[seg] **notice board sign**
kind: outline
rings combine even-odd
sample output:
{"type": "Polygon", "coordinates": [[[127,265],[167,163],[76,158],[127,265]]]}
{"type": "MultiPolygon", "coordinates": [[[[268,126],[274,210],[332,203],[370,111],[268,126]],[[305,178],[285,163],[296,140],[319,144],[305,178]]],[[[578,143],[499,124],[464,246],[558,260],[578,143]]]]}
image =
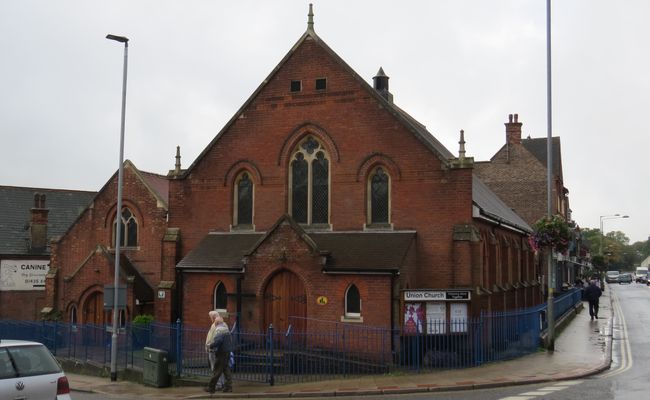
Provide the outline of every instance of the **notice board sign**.
{"type": "Polygon", "coordinates": [[[0,260],[0,291],[41,291],[45,290],[45,279],[48,272],[50,263],[49,260],[9,260],[0,260]]]}

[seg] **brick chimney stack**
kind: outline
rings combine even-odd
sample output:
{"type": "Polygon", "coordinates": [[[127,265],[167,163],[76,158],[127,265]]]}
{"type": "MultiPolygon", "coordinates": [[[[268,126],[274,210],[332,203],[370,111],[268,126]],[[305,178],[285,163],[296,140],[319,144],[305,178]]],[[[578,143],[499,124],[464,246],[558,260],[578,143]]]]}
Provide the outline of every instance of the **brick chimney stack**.
{"type": "Polygon", "coordinates": [[[518,122],[518,114],[509,114],[509,122],[505,123],[506,129],[506,144],[521,144],[521,129],[522,123],[518,122]]]}
{"type": "Polygon", "coordinates": [[[47,246],[47,229],[49,209],[45,209],[45,202],[46,198],[45,194],[34,193],[34,206],[31,210],[30,233],[30,251],[44,251],[47,246]]]}

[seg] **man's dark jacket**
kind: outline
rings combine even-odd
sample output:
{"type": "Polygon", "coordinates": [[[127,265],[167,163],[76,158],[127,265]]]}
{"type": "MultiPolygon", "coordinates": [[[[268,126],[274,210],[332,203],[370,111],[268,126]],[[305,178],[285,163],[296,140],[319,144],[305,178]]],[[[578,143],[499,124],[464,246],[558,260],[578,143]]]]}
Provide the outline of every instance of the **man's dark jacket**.
{"type": "Polygon", "coordinates": [[[584,298],[588,301],[595,301],[599,299],[599,298],[602,294],[602,292],[600,288],[594,284],[590,284],[584,291],[584,298]]]}

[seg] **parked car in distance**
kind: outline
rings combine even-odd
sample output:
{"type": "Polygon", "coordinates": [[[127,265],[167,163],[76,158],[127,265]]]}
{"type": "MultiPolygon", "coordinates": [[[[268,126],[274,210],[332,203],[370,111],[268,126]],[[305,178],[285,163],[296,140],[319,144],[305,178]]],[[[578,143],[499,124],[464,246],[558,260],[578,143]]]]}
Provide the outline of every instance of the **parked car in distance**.
{"type": "Polygon", "coordinates": [[[647,283],[648,279],[647,274],[648,276],[648,268],[644,267],[639,267],[637,268],[636,269],[636,277],[635,281],[639,283],[647,283]]]}
{"type": "Polygon", "coordinates": [[[617,282],[617,279],[620,273],[619,271],[608,271],[607,270],[605,279],[606,283],[613,283],[617,282]]]}
{"type": "Polygon", "coordinates": [[[625,283],[630,284],[633,282],[632,275],[629,273],[625,273],[618,275],[617,280],[619,284],[621,284],[625,283]]]}
{"type": "Polygon", "coordinates": [[[17,340],[2,340],[0,342],[0,399],[70,400],[70,391],[68,381],[60,365],[44,344],[36,342],[17,340]]]}

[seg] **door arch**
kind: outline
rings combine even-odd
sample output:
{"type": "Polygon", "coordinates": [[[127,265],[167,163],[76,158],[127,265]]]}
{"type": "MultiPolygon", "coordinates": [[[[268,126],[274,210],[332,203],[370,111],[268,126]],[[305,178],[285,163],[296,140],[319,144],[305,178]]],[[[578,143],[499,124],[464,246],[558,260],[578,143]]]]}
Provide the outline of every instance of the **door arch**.
{"type": "Polygon", "coordinates": [[[276,333],[285,332],[291,323],[293,332],[305,332],[307,309],[307,300],[305,288],[303,283],[299,276],[288,270],[281,270],[270,279],[266,286],[263,297],[264,305],[264,329],[267,329],[271,323],[276,333]],[[299,317],[290,320],[289,317],[299,317]]]}
{"type": "Polygon", "coordinates": [[[103,306],[103,293],[98,291],[89,295],[84,303],[83,310],[83,324],[105,325],[106,321],[106,313],[103,306]]]}

